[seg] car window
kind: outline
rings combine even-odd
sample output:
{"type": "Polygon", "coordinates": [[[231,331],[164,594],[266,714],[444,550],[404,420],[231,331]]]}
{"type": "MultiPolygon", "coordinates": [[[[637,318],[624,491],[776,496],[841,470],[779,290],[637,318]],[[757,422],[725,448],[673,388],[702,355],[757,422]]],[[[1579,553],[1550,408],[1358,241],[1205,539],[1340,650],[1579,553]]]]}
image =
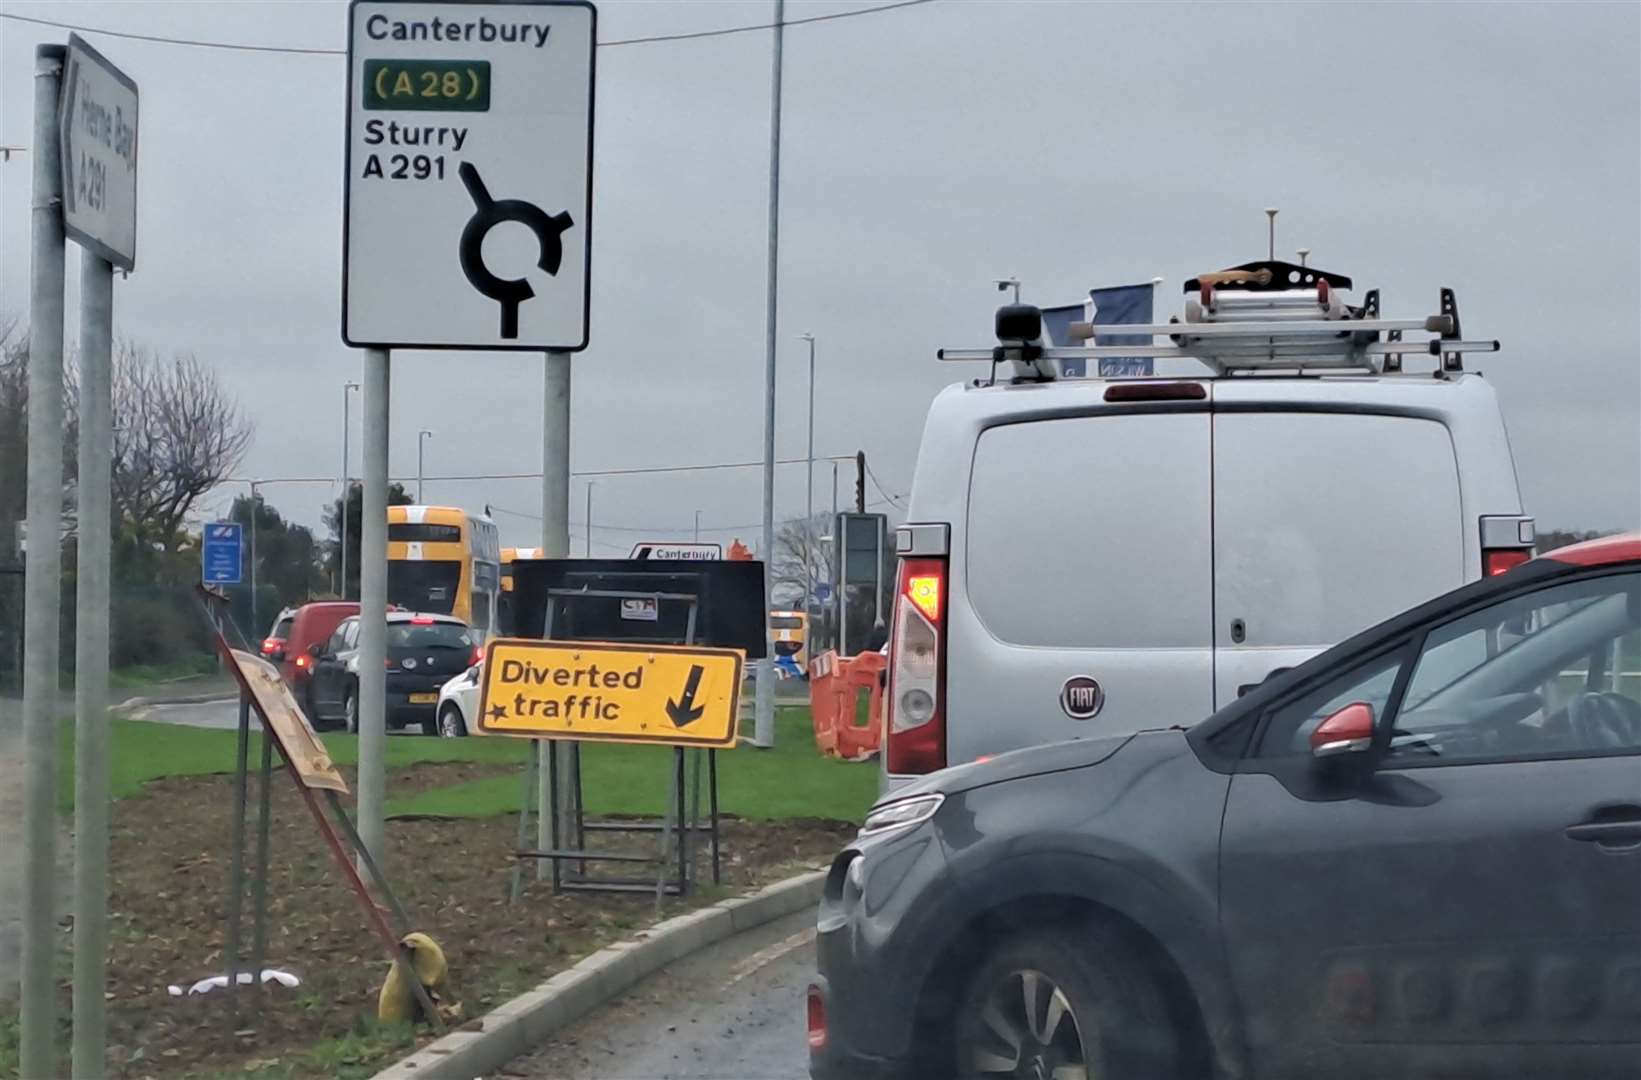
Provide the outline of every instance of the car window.
{"type": "Polygon", "coordinates": [[[1452,762],[1586,752],[1641,751],[1641,673],[1636,650],[1641,647],[1641,575],[1630,573],[1553,586],[1510,598],[1430,631],[1422,647],[1392,734],[1390,756],[1399,761],[1452,762]]]}
{"type": "Polygon", "coordinates": [[[473,645],[472,634],[466,626],[456,623],[425,623],[399,622],[388,625],[386,642],[387,648],[430,649],[471,649],[473,645]]]}
{"type": "Polygon", "coordinates": [[[325,651],[332,653],[340,652],[347,648],[347,635],[350,628],[353,624],[353,620],[344,620],[333,632],[326,644],[325,651]]]}
{"type": "Polygon", "coordinates": [[[1323,720],[1345,705],[1360,702],[1368,704],[1376,717],[1384,717],[1407,651],[1399,648],[1357,665],[1344,674],[1274,708],[1269,716],[1255,752],[1255,756],[1266,757],[1309,754],[1309,736],[1323,720]]]}
{"type": "Polygon", "coordinates": [[[283,639],[288,639],[293,625],[293,618],[288,616],[278,619],[272,631],[269,636],[274,638],[283,639]]]}

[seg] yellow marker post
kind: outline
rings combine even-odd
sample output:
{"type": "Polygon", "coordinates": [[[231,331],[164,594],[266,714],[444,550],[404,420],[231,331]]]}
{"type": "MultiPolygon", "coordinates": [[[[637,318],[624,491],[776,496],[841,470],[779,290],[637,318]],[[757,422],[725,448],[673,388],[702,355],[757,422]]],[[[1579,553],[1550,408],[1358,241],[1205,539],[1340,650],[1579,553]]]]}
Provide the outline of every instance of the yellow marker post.
{"type": "Polygon", "coordinates": [[[744,660],[741,650],[685,646],[566,642],[523,639],[496,639],[488,647],[477,727],[486,734],[729,749],[735,747],[737,706],[744,660]]]}

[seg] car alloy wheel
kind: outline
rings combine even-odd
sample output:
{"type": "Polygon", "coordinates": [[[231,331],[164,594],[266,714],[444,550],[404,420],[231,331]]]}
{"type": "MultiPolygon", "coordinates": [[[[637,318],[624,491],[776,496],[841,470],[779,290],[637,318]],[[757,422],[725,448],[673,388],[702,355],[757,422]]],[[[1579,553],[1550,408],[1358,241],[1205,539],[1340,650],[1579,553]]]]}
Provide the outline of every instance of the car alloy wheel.
{"type": "Polygon", "coordinates": [[[981,1023],[972,1043],[966,1048],[967,1060],[960,1063],[966,1076],[1023,1078],[1027,1080],[1091,1080],[1080,1025],[1067,995],[1047,974],[1029,969],[1009,972],[994,982],[980,1014],[981,1023]]]}
{"type": "Polygon", "coordinates": [[[464,725],[459,713],[454,706],[447,706],[440,712],[438,727],[438,733],[441,737],[450,738],[462,737],[466,734],[464,725]]]}
{"type": "Polygon", "coordinates": [[[357,695],[350,691],[344,698],[344,708],[346,731],[351,734],[359,734],[359,721],[357,695]]]}

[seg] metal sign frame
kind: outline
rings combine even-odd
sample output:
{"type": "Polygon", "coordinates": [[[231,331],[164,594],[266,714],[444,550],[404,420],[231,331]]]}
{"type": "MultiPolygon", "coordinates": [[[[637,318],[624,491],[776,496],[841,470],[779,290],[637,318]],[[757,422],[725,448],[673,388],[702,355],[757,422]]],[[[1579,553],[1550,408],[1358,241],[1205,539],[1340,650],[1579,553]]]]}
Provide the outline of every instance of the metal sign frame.
{"type": "MultiPolygon", "coordinates": [[[[349,271],[352,254],[351,217],[353,174],[353,126],[356,48],[354,39],[355,11],[361,4],[426,3],[431,0],[350,0],[348,10],[346,129],[344,150],[342,288],[340,327],[343,343],[354,348],[539,352],[579,352],[587,349],[590,338],[591,288],[591,260],[593,243],[594,149],[596,102],[598,15],[596,5],[589,0],[490,0],[458,6],[476,8],[488,5],[527,7],[579,7],[589,10],[591,21],[589,36],[586,160],[585,222],[575,222],[583,232],[582,336],[578,342],[565,344],[433,343],[408,340],[356,340],[349,336],[349,271]]],[[[452,258],[456,257],[458,235],[452,238],[452,258]]],[[[493,202],[492,210],[502,206],[502,202],[493,202]]],[[[470,183],[469,191],[478,199],[470,183]]]]}

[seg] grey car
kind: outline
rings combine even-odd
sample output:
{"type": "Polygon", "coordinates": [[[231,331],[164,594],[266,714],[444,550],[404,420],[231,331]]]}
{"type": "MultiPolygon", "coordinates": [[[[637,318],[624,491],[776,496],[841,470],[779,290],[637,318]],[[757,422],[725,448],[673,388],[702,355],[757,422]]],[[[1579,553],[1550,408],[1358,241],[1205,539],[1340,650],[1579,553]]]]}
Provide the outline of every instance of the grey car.
{"type": "Polygon", "coordinates": [[[1641,534],[1578,545],[1456,590],[1383,623],[1268,681],[1200,724],[1030,748],[942,771],[876,805],[856,841],[832,863],[819,913],[818,972],[807,1001],[811,1070],[814,1077],[1014,1077],[1065,1080],[1231,1077],[1634,1077],[1641,1074],[1641,534]]]}

